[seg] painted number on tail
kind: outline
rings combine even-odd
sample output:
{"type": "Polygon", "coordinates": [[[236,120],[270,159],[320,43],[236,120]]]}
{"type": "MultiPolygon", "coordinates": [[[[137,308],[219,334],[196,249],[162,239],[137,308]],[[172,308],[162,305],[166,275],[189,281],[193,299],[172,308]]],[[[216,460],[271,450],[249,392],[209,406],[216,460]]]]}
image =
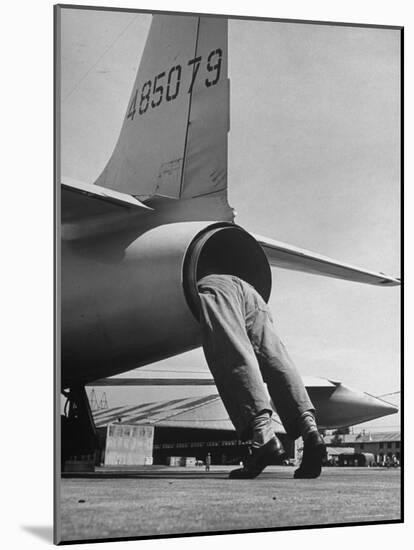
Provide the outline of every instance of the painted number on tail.
{"type": "MultiPolygon", "coordinates": [[[[182,90],[182,77],[183,69],[181,65],[175,65],[168,70],[160,73],[144,83],[139,91],[137,88],[134,93],[130,104],[128,110],[127,118],[133,120],[137,111],[139,115],[143,115],[150,109],[155,109],[164,102],[170,102],[176,99],[182,90]]],[[[211,51],[204,61],[208,75],[203,84],[208,88],[215,85],[219,82],[221,74],[222,58],[222,51],[220,48],[211,51]]],[[[202,55],[189,60],[184,70],[191,71],[190,85],[185,93],[192,93],[193,88],[196,81],[200,66],[203,62],[202,55]]]]}

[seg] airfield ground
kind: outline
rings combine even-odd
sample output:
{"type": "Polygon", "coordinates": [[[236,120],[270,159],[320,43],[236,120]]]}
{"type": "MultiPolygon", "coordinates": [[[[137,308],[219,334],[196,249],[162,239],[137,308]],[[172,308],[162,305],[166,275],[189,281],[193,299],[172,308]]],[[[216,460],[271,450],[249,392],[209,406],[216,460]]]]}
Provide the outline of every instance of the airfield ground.
{"type": "Polygon", "coordinates": [[[91,539],[130,537],[147,537],[165,535],[319,525],[401,520],[400,499],[400,470],[379,468],[325,468],[321,477],[315,480],[293,480],[293,467],[270,467],[256,480],[231,480],[227,478],[229,468],[214,465],[209,473],[197,468],[153,467],[115,472],[102,469],[93,474],[78,477],[68,476],[61,480],[62,541],[77,541],[91,539]]]}

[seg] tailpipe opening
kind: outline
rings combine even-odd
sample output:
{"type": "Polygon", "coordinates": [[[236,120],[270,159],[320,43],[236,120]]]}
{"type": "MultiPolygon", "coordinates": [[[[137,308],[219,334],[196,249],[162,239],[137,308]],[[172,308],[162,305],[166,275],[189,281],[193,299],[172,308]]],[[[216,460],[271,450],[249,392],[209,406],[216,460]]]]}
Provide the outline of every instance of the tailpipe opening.
{"type": "Polygon", "coordinates": [[[197,282],[206,275],[213,273],[235,275],[252,285],[267,303],[270,296],[272,282],[271,277],[271,270],[266,256],[261,247],[249,233],[237,225],[223,222],[208,227],[194,238],[189,247],[185,256],[183,267],[183,283],[185,295],[190,308],[195,317],[199,320],[199,296],[197,290],[197,282]]]}

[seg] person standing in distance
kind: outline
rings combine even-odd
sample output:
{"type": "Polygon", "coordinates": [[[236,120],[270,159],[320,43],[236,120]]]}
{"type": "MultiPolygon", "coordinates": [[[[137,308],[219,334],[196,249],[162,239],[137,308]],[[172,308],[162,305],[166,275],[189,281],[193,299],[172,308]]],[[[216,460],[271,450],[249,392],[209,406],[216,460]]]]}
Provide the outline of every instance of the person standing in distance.
{"type": "Polygon", "coordinates": [[[206,457],[205,467],[205,471],[210,471],[211,461],[211,455],[209,452],[206,457]]]}

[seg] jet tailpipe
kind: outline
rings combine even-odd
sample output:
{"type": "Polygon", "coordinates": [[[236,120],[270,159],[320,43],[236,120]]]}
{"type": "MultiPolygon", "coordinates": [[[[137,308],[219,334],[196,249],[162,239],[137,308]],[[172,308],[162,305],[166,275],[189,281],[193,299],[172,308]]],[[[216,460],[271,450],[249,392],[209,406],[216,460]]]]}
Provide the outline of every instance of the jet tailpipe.
{"type": "Polygon", "coordinates": [[[205,274],[214,272],[237,275],[253,285],[267,302],[271,288],[271,272],[266,256],[254,238],[239,226],[226,222],[182,222],[157,226],[131,238],[120,233],[88,241],[67,243],[62,249],[62,387],[75,383],[83,383],[116,374],[196,348],[201,343],[198,319],[198,304],[197,281],[205,274]]]}

